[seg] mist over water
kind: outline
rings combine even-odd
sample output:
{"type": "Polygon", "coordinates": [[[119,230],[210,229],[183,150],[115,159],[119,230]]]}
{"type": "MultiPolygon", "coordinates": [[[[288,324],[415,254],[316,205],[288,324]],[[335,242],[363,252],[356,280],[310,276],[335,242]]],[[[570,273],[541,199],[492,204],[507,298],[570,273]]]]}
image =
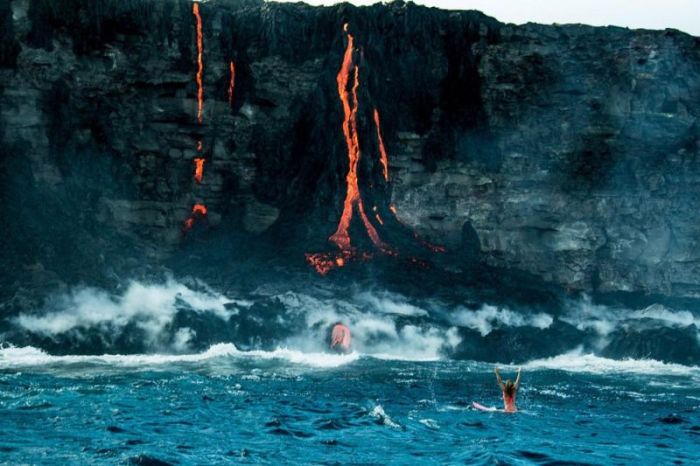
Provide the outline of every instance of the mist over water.
{"type": "Polygon", "coordinates": [[[650,360],[694,366],[700,364],[700,317],[689,310],[676,310],[657,304],[638,309],[616,308],[594,303],[590,297],[582,296],[547,310],[484,303],[480,305],[451,303],[435,298],[410,297],[384,289],[367,290],[356,286],[338,290],[335,285],[284,292],[280,287],[260,287],[251,291],[219,291],[198,280],[179,281],[172,277],[159,281],[132,281],[119,290],[111,292],[98,288],[80,287],[50,296],[41,308],[11,317],[2,341],[15,348],[34,348],[38,351],[56,355],[147,354],[203,354],[212,348],[226,345],[236,352],[271,352],[284,350],[306,354],[328,353],[329,329],[339,321],[351,327],[354,354],[388,359],[421,361],[459,359],[508,363],[521,363],[579,353],[614,360],[650,360]],[[688,342],[681,352],[665,344],[666,339],[688,342]]]}

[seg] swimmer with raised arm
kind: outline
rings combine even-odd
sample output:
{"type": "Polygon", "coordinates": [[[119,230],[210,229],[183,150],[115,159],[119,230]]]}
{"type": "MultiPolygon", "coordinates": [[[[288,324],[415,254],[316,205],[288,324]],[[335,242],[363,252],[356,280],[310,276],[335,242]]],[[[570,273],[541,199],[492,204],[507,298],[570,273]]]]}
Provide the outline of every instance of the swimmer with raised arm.
{"type": "Polygon", "coordinates": [[[504,384],[500,376],[498,367],[496,367],[495,372],[498,384],[502,391],[504,403],[504,410],[507,412],[518,412],[515,403],[515,399],[519,386],[521,378],[521,368],[518,369],[517,376],[514,384],[511,380],[507,380],[504,384]]]}

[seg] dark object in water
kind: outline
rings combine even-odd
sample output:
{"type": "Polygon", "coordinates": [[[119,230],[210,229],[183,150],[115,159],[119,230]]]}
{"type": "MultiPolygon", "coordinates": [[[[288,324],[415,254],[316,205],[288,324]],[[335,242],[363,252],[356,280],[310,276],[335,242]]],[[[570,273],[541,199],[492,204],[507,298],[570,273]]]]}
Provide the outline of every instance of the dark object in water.
{"type": "Polygon", "coordinates": [[[129,462],[130,464],[144,466],[171,466],[171,463],[166,462],[156,458],[145,455],[140,455],[130,459],[129,462]]]}
{"type": "Polygon", "coordinates": [[[670,415],[660,418],[659,417],[659,422],[663,423],[664,424],[679,424],[687,422],[680,416],[676,414],[670,414],[670,415]]]}

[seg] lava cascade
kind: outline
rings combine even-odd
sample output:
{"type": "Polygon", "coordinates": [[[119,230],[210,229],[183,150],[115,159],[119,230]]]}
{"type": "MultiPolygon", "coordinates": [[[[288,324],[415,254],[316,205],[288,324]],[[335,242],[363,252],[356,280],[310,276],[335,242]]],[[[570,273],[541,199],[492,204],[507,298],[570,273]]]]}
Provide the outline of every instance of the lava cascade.
{"type": "MultiPolygon", "coordinates": [[[[354,62],[354,37],[350,34],[347,23],[342,27],[347,39],[347,44],[343,57],[343,61],[336,78],[339,98],[343,109],[342,129],[347,149],[349,165],[346,177],[346,194],[340,219],[336,230],[328,239],[338,247],[339,252],[307,253],[306,260],[320,275],[325,275],[333,269],[345,266],[351,259],[370,260],[374,254],[367,252],[358,253],[352,245],[349,230],[355,208],[369,237],[376,248],[383,254],[398,255],[398,251],[384,242],[366,214],[358,178],[358,167],[361,157],[361,151],[357,120],[359,104],[358,93],[360,82],[359,66],[354,62]]],[[[373,118],[375,126],[383,177],[385,182],[389,183],[389,161],[382,134],[379,110],[373,107],[373,118]]],[[[445,252],[445,248],[422,239],[414,230],[413,237],[432,252],[445,252]]],[[[375,205],[373,209],[375,220],[383,227],[384,223],[375,205]]],[[[406,226],[398,217],[395,205],[388,206],[395,218],[401,225],[406,226]]],[[[412,258],[413,263],[417,263],[418,259],[412,258]]]]}
{"type": "MultiPolygon", "coordinates": [[[[360,83],[359,67],[354,61],[354,36],[347,31],[349,27],[347,23],[342,27],[347,39],[347,45],[344,53],[341,67],[336,77],[338,95],[342,105],[344,118],[342,124],[342,129],[347,149],[349,163],[346,178],[346,194],[340,219],[336,230],[329,238],[341,251],[337,253],[326,253],[306,254],[307,262],[311,265],[323,276],[336,267],[342,267],[357,254],[352,246],[349,230],[355,209],[363,224],[368,235],[375,247],[383,253],[395,255],[396,251],[384,242],[366,214],[359,185],[358,174],[358,167],[361,157],[361,151],[358,130],[357,118],[359,105],[358,90],[360,83]]],[[[366,259],[372,256],[368,253],[363,253],[361,258],[366,259]]],[[[383,224],[379,215],[375,213],[378,223],[383,224]]]]}
{"type": "Polygon", "coordinates": [[[337,75],[338,94],[342,104],[344,116],[342,127],[348,153],[349,165],[346,177],[346,185],[347,189],[341,217],[336,232],[328,239],[336,244],[341,251],[347,251],[351,249],[351,239],[348,232],[355,208],[362,221],[369,236],[375,246],[386,253],[392,249],[382,241],[378,233],[366,215],[360,191],[357,170],[361,155],[357,123],[357,116],[359,104],[357,92],[360,83],[359,76],[359,66],[353,62],[354,38],[348,31],[348,25],[344,24],[344,31],[347,37],[347,45],[342,65],[337,75]],[[352,86],[350,87],[351,77],[352,75],[352,86]]]}
{"type": "MultiPolygon", "coordinates": [[[[197,67],[195,78],[197,86],[197,123],[203,124],[204,99],[203,80],[204,61],[203,60],[203,34],[202,19],[198,1],[192,3],[192,12],[195,18],[196,24],[197,67]]],[[[196,147],[198,154],[193,160],[195,167],[194,174],[194,178],[197,183],[203,183],[204,167],[206,160],[203,156],[203,142],[199,140],[196,147]]],[[[191,229],[195,220],[199,217],[204,217],[207,213],[207,209],[204,204],[198,203],[193,206],[191,215],[185,221],[183,227],[183,231],[187,231],[191,229]]]]}

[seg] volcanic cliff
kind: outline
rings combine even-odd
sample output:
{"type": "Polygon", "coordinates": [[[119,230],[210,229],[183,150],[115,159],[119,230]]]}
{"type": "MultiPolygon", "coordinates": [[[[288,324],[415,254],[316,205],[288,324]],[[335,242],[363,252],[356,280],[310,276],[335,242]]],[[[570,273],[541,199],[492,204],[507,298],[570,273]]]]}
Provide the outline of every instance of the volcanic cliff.
{"type": "Polygon", "coordinates": [[[360,8],[345,4],[325,8],[249,0],[211,0],[203,3],[181,0],[13,0],[0,3],[0,239],[3,249],[0,282],[3,298],[12,297],[20,287],[94,281],[149,264],[164,264],[180,272],[205,255],[218,271],[261,256],[270,267],[301,267],[310,274],[342,274],[350,262],[360,267],[377,259],[453,271],[501,270],[564,289],[597,293],[627,292],[685,298],[700,297],[700,40],[677,30],[650,31],[582,26],[505,25],[476,11],[442,11],[399,1],[360,8]]]}

